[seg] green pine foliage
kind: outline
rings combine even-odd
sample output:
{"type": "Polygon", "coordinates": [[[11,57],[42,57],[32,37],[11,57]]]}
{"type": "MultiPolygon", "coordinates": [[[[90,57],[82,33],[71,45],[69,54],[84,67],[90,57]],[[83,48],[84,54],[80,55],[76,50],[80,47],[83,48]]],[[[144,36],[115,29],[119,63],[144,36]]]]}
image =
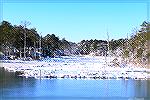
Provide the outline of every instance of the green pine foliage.
{"type": "MultiPolygon", "coordinates": [[[[80,54],[86,55],[92,53],[102,53],[106,55],[108,55],[108,47],[111,54],[117,55],[118,52],[114,53],[115,51],[120,50],[120,51],[122,55],[120,55],[124,58],[140,59],[141,62],[143,58],[150,60],[150,23],[145,21],[144,21],[141,26],[141,28],[128,39],[120,39],[116,40],[112,39],[108,44],[108,41],[104,40],[90,39],[92,40],[82,40],[82,41],[78,43],[74,43],[67,41],[64,37],[61,41],[55,34],[48,34],[41,39],[42,41],[42,51],[43,55],[48,56],[53,56],[54,52],[58,50],[64,50],[62,51],[74,49],[73,51],[75,51],[74,47],[72,46],[76,46],[77,49],[76,49],[79,53],[80,54]]],[[[38,32],[37,33],[36,28],[27,28],[20,25],[13,25],[7,21],[4,21],[0,23],[0,52],[4,52],[3,53],[7,50],[11,50],[13,48],[23,52],[24,42],[24,33],[26,33],[26,47],[29,48],[34,48],[36,43],[36,47],[39,47],[39,44],[36,42],[39,42],[40,36],[38,32]]]]}

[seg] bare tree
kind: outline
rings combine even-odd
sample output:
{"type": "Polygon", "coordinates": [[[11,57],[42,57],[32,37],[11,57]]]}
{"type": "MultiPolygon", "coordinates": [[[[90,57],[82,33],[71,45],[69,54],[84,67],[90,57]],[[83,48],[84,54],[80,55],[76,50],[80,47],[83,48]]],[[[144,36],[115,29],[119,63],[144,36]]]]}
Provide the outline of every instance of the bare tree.
{"type": "Polygon", "coordinates": [[[24,33],[23,31],[24,35],[24,58],[26,58],[26,27],[30,25],[31,23],[28,21],[21,21],[21,25],[24,29],[24,33]]]}

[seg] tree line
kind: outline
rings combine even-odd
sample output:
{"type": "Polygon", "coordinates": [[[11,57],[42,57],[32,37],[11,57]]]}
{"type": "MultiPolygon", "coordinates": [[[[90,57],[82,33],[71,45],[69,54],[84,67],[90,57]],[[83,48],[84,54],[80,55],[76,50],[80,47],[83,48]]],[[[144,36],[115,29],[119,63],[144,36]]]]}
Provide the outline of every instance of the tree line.
{"type": "Polygon", "coordinates": [[[30,29],[21,25],[13,25],[7,21],[2,21],[0,25],[0,51],[4,53],[6,55],[10,55],[7,53],[11,53],[11,51],[16,50],[16,56],[20,57],[19,56],[19,52],[22,52],[21,55],[23,58],[23,54],[24,44],[26,47],[26,53],[30,48],[32,49],[37,48],[41,49],[42,52],[43,56],[52,56],[52,54],[54,51],[62,49],[63,50],[68,47],[70,43],[64,38],[61,40],[56,36],[53,34],[48,34],[44,37],[40,36],[38,32],[37,33],[36,28],[32,28],[30,29]],[[24,41],[26,41],[26,46],[24,42],[24,41]],[[41,48],[40,47],[40,41],[41,43],[41,48]]]}
{"type": "MultiPolygon", "coordinates": [[[[109,40],[99,40],[95,39],[87,40],[82,40],[82,41],[78,43],[74,43],[66,40],[65,38],[61,39],[57,36],[54,34],[47,34],[47,35],[43,37],[39,35],[39,34],[36,30],[36,28],[28,28],[24,26],[26,25],[12,25],[10,22],[6,21],[2,21],[0,25],[0,51],[6,55],[12,54],[11,53],[11,51],[15,51],[15,55],[18,57],[21,56],[23,57],[23,55],[25,42],[24,42],[26,38],[26,52],[28,52],[29,48],[34,50],[35,48],[42,52],[42,56],[44,57],[49,56],[54,56],[58,53],[62,55],[72,54],[77,55],[87,55],[93,53],[96,55],[103,55],[108,56],[108,51],[111,55],[115,55],[123,57],[125,59],[136,59],[140,62],[144,60],[149,60],[150,54],[150,48],[149,50],[150,42],[150,23],[145,21],[141,24],[141,28],[136,30],[132,36],[128,38],[121,39],[115,40],[114,39],[107,41],[109,40]]],[[[30,55],[25,54],[28,56],[30,55]]]]}

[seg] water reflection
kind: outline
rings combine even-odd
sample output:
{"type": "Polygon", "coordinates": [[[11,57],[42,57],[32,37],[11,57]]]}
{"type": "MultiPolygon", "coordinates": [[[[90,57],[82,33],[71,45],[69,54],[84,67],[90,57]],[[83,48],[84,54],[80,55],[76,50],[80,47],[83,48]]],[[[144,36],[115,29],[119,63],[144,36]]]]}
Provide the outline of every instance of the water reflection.
{"type": "Polygon", "coordinates": [[[123,89],[126,94],[125,95],[125,96],[132,97],[148,97],[147,93],[149,92],[148,88],[147,87],[147,83],[150,81],[146,80],[121,80],[123,81],[123,85],[121,86],[124,86],[124,89],[123,89]]]}
{"type": "Polygon", "coordinates": [[[33,92],[34,94],[34,89],[36,81],[34,80],[36,79],[31,79],[27,78],[29,79],[22,78],[17,76],[16,73],[10,72],[8,72],[2,68],[0,68],[0,90],[2,97],[11,96],[18,96],[23,94],[24,95],[28,94],[30,90],[32,94],[33,92]]]}

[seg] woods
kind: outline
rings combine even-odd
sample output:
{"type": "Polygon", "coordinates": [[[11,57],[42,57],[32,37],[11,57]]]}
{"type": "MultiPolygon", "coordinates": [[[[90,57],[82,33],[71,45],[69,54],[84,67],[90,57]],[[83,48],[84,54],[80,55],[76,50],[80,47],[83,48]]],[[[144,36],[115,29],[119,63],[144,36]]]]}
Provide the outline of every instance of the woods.
{"type": "Polygon", "coordinates": [[[44,37],[40,36],[36,29],[37,28],[30,28],[25,27],[25,22],[24,25],[12,25],[10,22],[6,21],[2,21],[0,25],[0,50],[5,56],[9,56],[12,55],[16,58],[27,57],[31,57],[33,58],[39,54],[41,56],[45,57],[49,56],[51,57],[63,55],[87,55],[92,54],[100,56],[108,56],[108,50],[111,56],[120,56],[125,59],[129,58],[128,59],[129,61],[144,62],[144,63],[149,62],[150,56],[150,48],[149,50],[150,42],[150,23],[145,21],[141,24],[141,28],[136,31],[131,37],[122,39],[115,40],[113,39],[108,42],[107,40],[99,40],[95,39],[87,40],[82,40],[82,41],[78,43],[74,43],[66,40],[65,38],[61,39],[57,36],[54,35],[56,34],[48,34],[44,37]]]}

